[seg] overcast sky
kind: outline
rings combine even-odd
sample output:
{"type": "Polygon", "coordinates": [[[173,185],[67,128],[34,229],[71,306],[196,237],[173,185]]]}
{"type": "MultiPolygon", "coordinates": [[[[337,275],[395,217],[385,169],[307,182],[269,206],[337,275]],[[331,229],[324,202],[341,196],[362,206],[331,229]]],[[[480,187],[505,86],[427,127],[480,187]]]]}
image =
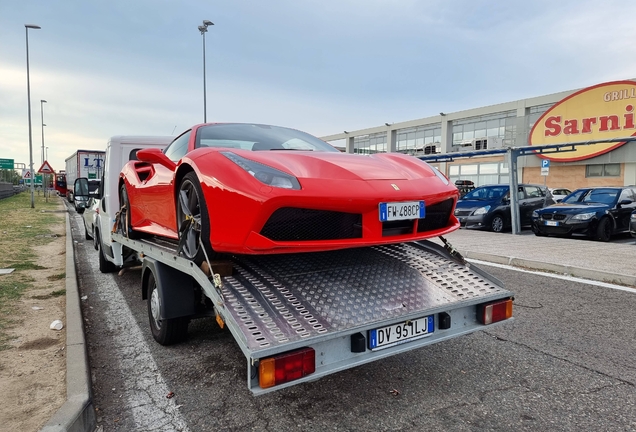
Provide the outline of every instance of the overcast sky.
{"type": "Polygon", "coordinates": [[[182,0],[111,0],[107,1],[35,0],[0,0],[0,158],[11,158],[18,162],[29,163],[25,24],[38,24],[42,29],[29,31],[33,158],[36,171],[41,161],[42,131],[40,100],[44,99],[44,137],[50,163],[56,171],[64,168],[64,160],[77,149],[103,149],[112,135],[175,135],[203,120],[202,36],[197,29],[204,19],[214,22],[207,35],[207,121],[254,122],[293,127],[321,136],[435,115],[574,89],[608,81],[636,77],[636,1],[473,0],[254,0],[250,1],[182,0]]]}

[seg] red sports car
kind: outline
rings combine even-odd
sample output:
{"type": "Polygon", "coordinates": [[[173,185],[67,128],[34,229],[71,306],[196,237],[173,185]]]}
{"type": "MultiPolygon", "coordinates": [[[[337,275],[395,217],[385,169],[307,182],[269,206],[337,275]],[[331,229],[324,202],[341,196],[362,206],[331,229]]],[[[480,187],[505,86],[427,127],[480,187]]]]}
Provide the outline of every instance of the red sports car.
{"type": "Polygon", "coordinates": [[[412,241],[450,233],[460,226],[453,213],[458,196],[458,189],[435,168],[414,157],[397,153],[362,155],[343,153],[318,138],[296,130],[266,124],[199,124],[177,137],[165,150],[145,149],[137,151],[137,159],[125,165],[120,176],[120,227],[129,236],[153,235],[177,240],[184,255],[198,263],[216,253],[263,254],[320,251],[412,241]]]}

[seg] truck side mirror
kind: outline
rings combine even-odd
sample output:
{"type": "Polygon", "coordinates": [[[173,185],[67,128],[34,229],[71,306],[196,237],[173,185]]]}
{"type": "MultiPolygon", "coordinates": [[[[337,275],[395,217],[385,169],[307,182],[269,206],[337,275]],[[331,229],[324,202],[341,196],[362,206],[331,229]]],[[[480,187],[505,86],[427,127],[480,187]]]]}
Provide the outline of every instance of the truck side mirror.
{"type": "Polygon", "coordinates": [[[74,187],[74,196],[77,197],[89,197],[88,180],[87,178],[79,178],[75,180],[74,187]]]}
{"type": "Polygon", "coordinates": [[[175,170],[176,164],[171,160],[163,153],[161,149],[155,148],[149,148],[147,149],[141,149],[137,151],[137,159],[142,162],[151,163],[156,163],[161,165],[173,171],[175,170]]]}

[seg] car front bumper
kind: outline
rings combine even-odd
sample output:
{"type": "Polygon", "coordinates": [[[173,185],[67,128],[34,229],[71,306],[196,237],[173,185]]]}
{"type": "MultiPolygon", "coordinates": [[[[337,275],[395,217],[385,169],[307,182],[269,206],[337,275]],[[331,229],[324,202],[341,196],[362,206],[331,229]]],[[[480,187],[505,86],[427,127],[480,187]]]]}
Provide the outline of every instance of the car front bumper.
{"type": "Polygon", "coordinates": [[[571,219],[563,221],[545,221],[541,219],[533,219],[532,224],[533,232],[538,232],[547,235],[564,235],[581,234],[590,235],[595,233],[597,224],[598,222],[596,218],[586,221],[572,221],[571,219]],[[559,225],[554,226],[545,224],[555,222],[559,225]]]}

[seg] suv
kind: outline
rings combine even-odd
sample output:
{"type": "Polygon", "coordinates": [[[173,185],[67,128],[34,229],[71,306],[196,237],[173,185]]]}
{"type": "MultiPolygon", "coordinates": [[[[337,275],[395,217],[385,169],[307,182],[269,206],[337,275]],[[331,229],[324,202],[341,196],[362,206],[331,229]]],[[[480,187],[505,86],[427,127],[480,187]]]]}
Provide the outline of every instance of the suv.
{"type": "MultiPolygon", "coordinates": [[[[509,185],[505,184],[478,186],[457,202],[455,213],[462,227],[472,229],[485,229],[495,232],[501,232],[511,227],[511,217],[509,185]]],[[[517,194],[521,226],[529,226],[533,223],[531,217],[533,211],[554,203],[550,193],[545,186],[529,184],[519,184],[517,194]]]]}

